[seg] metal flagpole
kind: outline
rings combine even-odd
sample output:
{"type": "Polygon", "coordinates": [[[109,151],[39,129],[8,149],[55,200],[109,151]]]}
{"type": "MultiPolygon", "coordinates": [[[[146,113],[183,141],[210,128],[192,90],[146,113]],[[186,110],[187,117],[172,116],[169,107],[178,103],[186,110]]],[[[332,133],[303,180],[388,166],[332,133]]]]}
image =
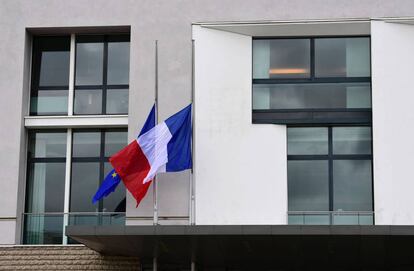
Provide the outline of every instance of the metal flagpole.
{"type": "Polygon", "coordinates": [[[195,123],[194,119],[195,115],[195,82],[194,78],[195,74],[195,59],[194,40],[192,40],[192,55],[191,82],[191,91],[192,113],[192,144],[191,148],[192,152],[192,162],[190,186],[190,224],[193,225],[195,224],[195,180],[194,173],[195,161],[194,157],[195,151],[195,138],[194,134],[195,128],[195,123]]]}
{"type": "MultiPolygon", "coordinates": [[[[155,114],[156,124],[158,124],[158,40],[155,40],[155,114]]],[[[156,225],[158,224],[158,215],[157,194],[157,175],[155,175],[153,181],[153,201],[154,205],[153,220],[153,224],[156,225]]]]}
{"type": "MultiPolygon", "coordinates": [[[[156,124],[158,124],[158,40],[155,40],[155,116],[156,124]]],[[[157,175],[155,175],[153,181],[153,224],[156,225],[158,224],[158,215],[157,196],[157,185],[156,178],[157,180],[157,175]]],[[[158,254],[154,253],[153,260],[153,271],[157,271],[158,267],[157,266],[157,255],[158,254]]]]}

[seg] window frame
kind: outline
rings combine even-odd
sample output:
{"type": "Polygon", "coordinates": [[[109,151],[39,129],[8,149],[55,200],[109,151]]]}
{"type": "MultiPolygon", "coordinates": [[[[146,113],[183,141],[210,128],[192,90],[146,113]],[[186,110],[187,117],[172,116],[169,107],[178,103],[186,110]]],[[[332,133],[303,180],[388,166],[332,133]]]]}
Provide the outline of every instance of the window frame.
{"type": "Polygon", "coordinates": [[[252,38],[252,45],[255,40],[271,40],[294,39],[310,39],[310,78],[279,78],[257,79],[253,78],[253,45],[252,48],[252,88],[251,95],[252,123],[263,124],[300,124],[304,125],[315,124],[329,124],[334,123],[342,125],[354,124],[363,125],[368,125],[372,123],[372,69],[370,69],[370,77],[316,77],[315,72],[315,39],[352,38],[368,38],[370,47],[369,56],[369,65],[371,68],[371,39],[370,35],[330,35],[326,36],[285,36],[269,37],[265,36],[252,38]],[[300,109],[254,109],[253,104],[254,100],[253,93],[253,85],[273,84],[275,85],[282,84],[318,84],[329,83],[370,83],[370,98],[371,108],[322,108],[300,109]]]}
{"type": "MultiPolygon", "coordinates": [[[[315,161],[315,160],[328,162],[328,169],[329,177],[328,181],[329,189],[329,212],[339,212],[334,210],[334,189],[333,162],[336,160],[350,160],[354,161],[363,160],[369,160],[371,165],[371,211],[374,213],[375,209],[374,198],[374,186],[373,143],[373,131],[371,125],[338,125],[332,124],[328,125],[291,125],[287,126],[286,133],[286,138],[288,141],[288,128],[328,128],[328,154],[308,155],[296,155],[298,154],[290,155],[287,152],[287,161],[315,161]],[[371,154],[333,154],[333,129],[342,127],[371,127],[371,154]]],[[[375,217],[373,214],[372,219],[373,225],[375,225],[375,217]]],[[[332,225],[332,218],[330,215],[330,224],[332,225]]],[[[358,210],[362,212],[370,210],[358,210]]],[[[288,210],[289,213],[291,211],[295,212],[295,210],[288,210]]],[[[288,195],[288,202],[289,200],[289,193],[288,195]]]]}
{"type": "MultiPolygon", "coordinates": [[[[73,163],[88,163],[92,162],[95,163],[99,163],[99,177],[98,188],[102,183],[105,177],[108,172],[105,172],[105,163],[109,161],[110,156],[105,156],[105,134],[108,132],[123,132],[128,133],[127,129],[119,128],[104,128],[100,129],[98,128],[96,129],[72,129],[71,152],[71,162],[70,160],[71,165],[70,179],[71,185],[72,183],[73,171],[73,163]],[[74,142],[73,137],[74,133],[87,133],[90,132],[99,132],[100,136],[100,141],[99,156],[81,157],[74,157],[73,154],[74,146],[74,142]]],[[[98,212],[104,212],[104,199],[99,200],[97,207],[98,212]]],[[[71,204],[70,203],[71,199],[69,195],[69,212],[71,212],[70,208],[71,204]]],[[[72,190],[69,193],[71,195],[72,190]]],[[[70,190],[72,189],[72,185],[71,186],[70,190]]]]}
{"type": "MultiPolygon", "coordinates": [[[[81,34],[75,36],[75,44],[74,67],[73,90],[73,107],[72,109],[73,115],[79,116],[92,115],[108,115],[106,106],[107,100],[107,89],[128,89],[129,92],[129,82],[126,84],[107,84],[108,76],[108,42],[130,42],[130,34],[124,33],[119,33],[117,34],[104,34],[106,35],[98,34],[93,35],[89,34],[81,34]],[[89,43],[81,40],[86,40],[89,39],[97,39],[94,41],[90,41],[90,43],[103,43],[103,58],[102,85],[77,85],[76,82],[77,71],[76,67],[77,51],[77,43],[89,43]],[[77,90],[101,90],[102,97],[101,104],[101,113],[95,113],[91,114],[87,113],[75,113],[75,99],[77,90]]],[[[112,113],[109,115],[125,115],[129,113],[127,112],[125,113],[112,113]]]]}
{"type": "MultiPolygon", "coordinates": [[[[66,91],[67,95],[67,102],[69,106],[70,84],[71,79],[68,73],[68,85],[40,86],[41,62],[41,57],[39,57],[39,53],[38,49],[35,44],[36,39],[47,38],[58,38],[63,39],[67,38],[69,42],[69,55],[71,52],[71,35],[65,34],[61,35],[39,35],[32,38],[31,58],[30,69],[30,82],[29,99],[28,112],[30,116],[67,116],[69,112],[67,107],[65,112],[53,112],[45,114],[40,114],[37,112],[32,112],[32,98],[37,96],[37,91],[66,91]]],[[[70,72],[70,58],[69,60],[69,74],[70,72]]]]}

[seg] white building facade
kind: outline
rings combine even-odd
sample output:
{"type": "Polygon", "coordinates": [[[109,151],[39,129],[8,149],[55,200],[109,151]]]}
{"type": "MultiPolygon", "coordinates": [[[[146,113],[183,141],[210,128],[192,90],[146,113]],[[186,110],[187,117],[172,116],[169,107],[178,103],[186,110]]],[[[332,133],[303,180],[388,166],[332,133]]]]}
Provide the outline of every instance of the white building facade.
{"type": "Polygon", "coordinates": [[[283,226],[288,231],[298,226],[344,227],[365,226],[374,231],[382,226],[414,226],[414,199],[412,195],[411,169],[414,161],[414,113],[412,109],[411,64],[414,60],[414,4],[409,1],[203,1],[74,1],[47,1],[5,1],[0,4],[1,45],[0,100],[0,164],[2,189],[0,193],[0,244],[71,244],[84,240],[66,236],[66,226],[145,228],[151,226],[283,226]],[[158,88],[158,120],[162,121],[188,104],[193,102],[193,170],[170,174],[161,174],[139,207],[122,185],[111,195],[95,205],[91,203],[92,196],[110,168],[109,157],[136,137],[155,100],[158,88]]]}

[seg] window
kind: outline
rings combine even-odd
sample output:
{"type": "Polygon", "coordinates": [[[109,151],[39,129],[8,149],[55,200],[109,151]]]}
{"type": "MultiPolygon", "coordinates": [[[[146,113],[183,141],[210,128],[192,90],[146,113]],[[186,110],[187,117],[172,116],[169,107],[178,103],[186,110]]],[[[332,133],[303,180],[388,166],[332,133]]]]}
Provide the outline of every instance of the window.
{"type": "Polygon", "coordinates": [[[334,126],[326,127],[294,127],[288,128],[288,198],[289,224],[373,224],[372,177],[372,157],[371,128],[367,126],[356,127],[352,126],[342,127],[334,126]]]}
{"type": "Polygon", "coordinates": [[[64,211],[64,197],[65,175],[66,153],[66,132],[61,130],[43,132],[31,131],[29,138],[28,167],[28,175],[26,197],[26,213],[34,214],[25,218],[25,230],[24,243],[35,244],[57,244],[62,243],[63,219],[63,215],[52,215],[55,213],[64,211]],[[52,213],[49,215],[43,215],[47,213],[52,213]]]}
{"type": "Polygon", "coordinates": [[[369,124],[371,120],[371,88],[370,65],[370,37],[328,37],[324,38],[299,38],[253,39],[253,121],[257,123],[284,123],[288,124],[309,123],[352,123],[369,124]]]}
{"type": "Polygon", "coordinates": [[[99,225],[106,224],[125,224],[125,188],[121,182],[115,192],[95,205],[91,202],[94,194],[106,175],[112,169],[108,158],[127,144],[127,116],[110,116],[128,114],[129,76],[129,34],[94,35],[82,35],[73,34],[65,36],[33,36],[32,72],[30,94],[30,119],[42,120],[41,130],[28,126],[29,137],[25,211],[23,218],[23,244],[65,244],[74,242],[66,237],[64,231],[66,225],[77,224],[99,225]],[[72,115],[105,115],[100,117],[88,116],[73,119],[72,115]],[[48,116],[62,115],[50,121],[48,116]],[[69,119],[72,127],[61,129],[66,126],[69,119]],[[91,129],[89,125],[101,128],[91,129]],[[118,123],[121,118],[124,124],[118,123]]]}
{"type": "Polygon", "coordinates": [[[62,115],[67,114],[68,106],[69,72],[70,44],[70,36],[63,36],[61,37],[35,37],[33,40],[33,58],[31,88],[30,115],[62,115]]]}
{"type": "Polygon", "coordinates": [[[30,115],[69,115],[73,114],[78,115],[116,115],[128,113],[129,78],[129,35],[121,34],[117,35],[76,35],[76,46],[71,49],[71,36],[42,36],[33,38],[33,52],[30,109],[30,115]],[[70,59],[71,50],[75,50],[74,91],[69,91],[70,59]],[[72,109],[69,101],[70,99],[74,99],[72,109]]]}
{"type": "Polygon", "coordinates": [[[29,136],[28,169],[28,176],[26,194],[26,207],[24,239],[25,244],[62,244],[64,221],[64,212],[70,212],[68,224],[103,224],[124,223],[123,217],[116,214],[109,216],[96,216],[100,212],[114,213],[125,212],[125,188],[122,183],[111,196],[102,200],[98,204],[92,205],[91,200],[100,183],[111,169],[108,158],[127,144],[127,129],[110,129],[88,130],[79,129],[72,132],[72,147],[70,181],[70,191],[65,191],[67,164],[69,160],[67,156],[67,145],[69,144],[66,130],[30,131],[29,136]],[[70,203],[69,210],[65,210],[64,205],[65,196],[69,197],[70,203]]]}
{"type": "Polygon", "coordinates": [[[128,110],[129,67],[129,36],[123,35],[115,36],[78,36],[76,39],[76,63],[74,107],[74,114],[127,114],[128,110]]]}

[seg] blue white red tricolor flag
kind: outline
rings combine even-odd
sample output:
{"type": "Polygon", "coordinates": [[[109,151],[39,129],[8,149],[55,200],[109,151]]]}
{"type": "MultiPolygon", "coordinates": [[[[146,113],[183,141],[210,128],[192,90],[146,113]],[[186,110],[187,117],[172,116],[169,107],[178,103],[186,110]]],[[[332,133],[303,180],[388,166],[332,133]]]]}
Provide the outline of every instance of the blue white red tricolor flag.
{"type": "Polygon", "coordinates": [[[126,187],[136,199],[138,205],[145,195],[152,180],[157,173],[166,172],[176,172],[192,168],[191,141],[191,104],[186,107],[169,118],[141,135],[127,146],[109,159],[116,172],[120,176],[126,187]]]}
{"type": "MultiPolygon", "coordinates": [[[[107,175],[95,194],[92,200],[93,203],[95,203],[104,197],[108,196],[108,195],[114,191],[121,181],[121,179],[119,175],[113,168],[107,175]]],[[[155,119],[155,105],[154,105],[151,110],[138,137],[155,127],[156,120],[155,119]]],[[[145,197],[145,195],[149,187],[150,183],[147,183],[149,184],[142,188],[144,190],[140,193],[145,197]]]]}

